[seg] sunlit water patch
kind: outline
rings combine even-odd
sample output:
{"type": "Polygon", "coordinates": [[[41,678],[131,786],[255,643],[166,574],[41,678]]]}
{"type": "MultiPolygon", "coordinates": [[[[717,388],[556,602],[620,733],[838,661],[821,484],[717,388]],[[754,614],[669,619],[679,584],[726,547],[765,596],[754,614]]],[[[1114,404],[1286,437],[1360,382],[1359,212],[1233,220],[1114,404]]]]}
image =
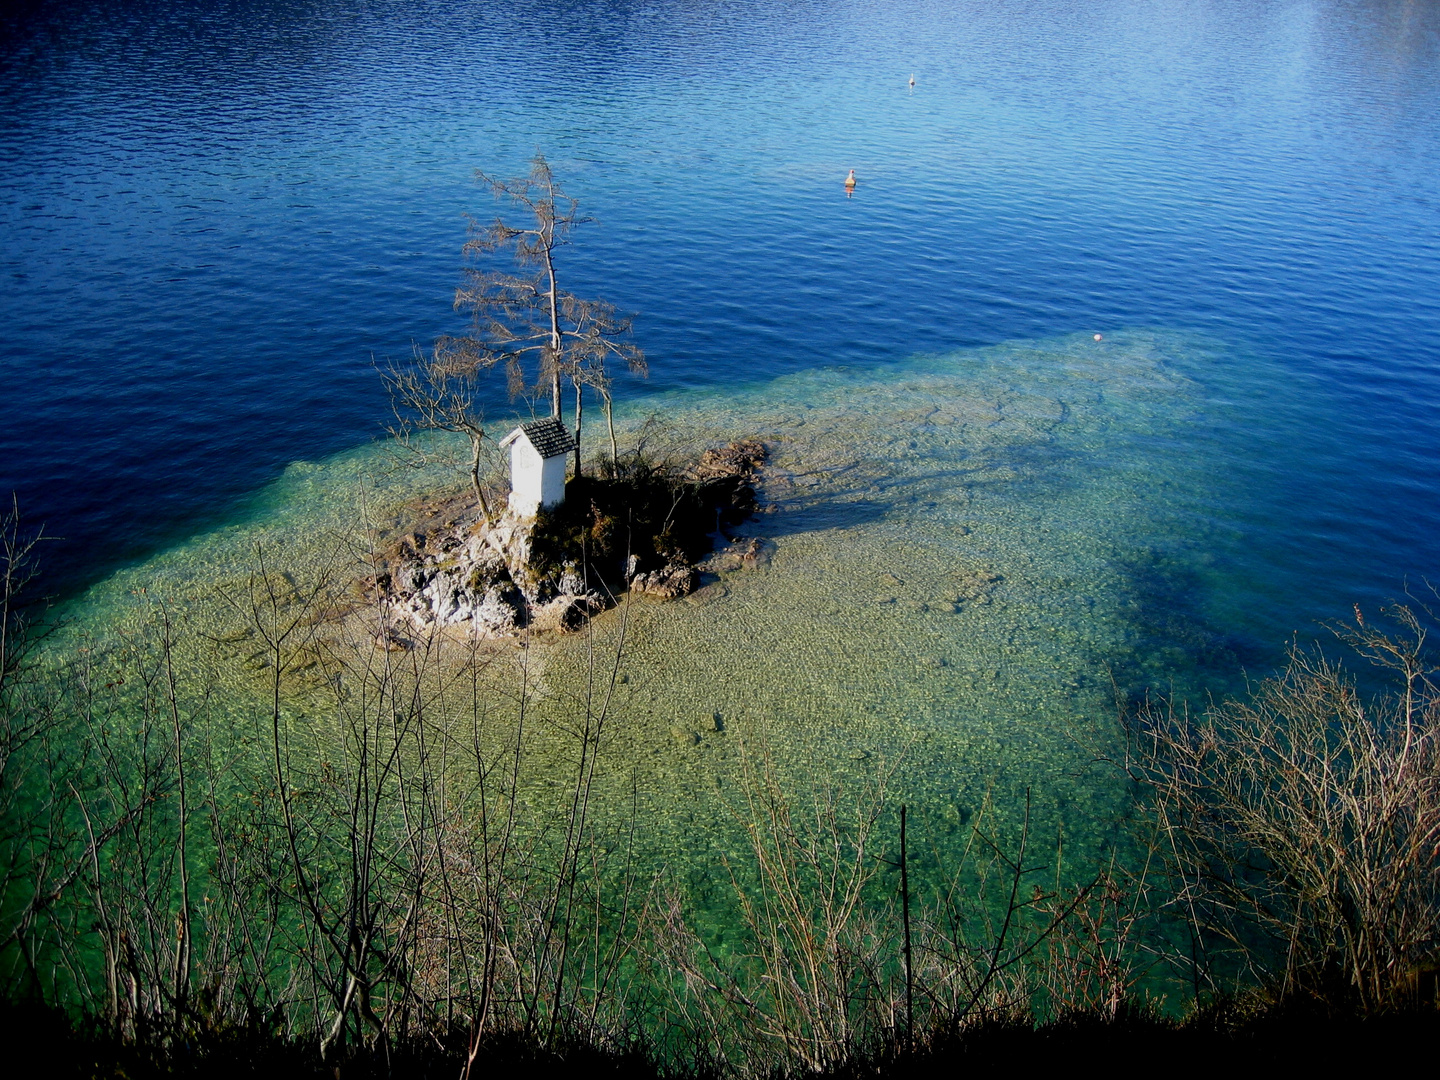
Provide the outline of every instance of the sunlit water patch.
{"type": "MultiPolygon", "coordinates": [[[[684,601],[626,603],[595,620],[590,633],[540,642],[528,667],[536,724],[553,732],[532,781],[543,788],[572,766],[566,713],[582,698],[590,656],[624,643],[595,802],[600,821],[636,818],[648,857],[702,873],[744,843],[728,815],[746,764],[768,763],[797,788],[821,779],[855,791],[888,774],[892,797],[908,800],[931,839],[960,832],[988,799],[1004,828],[1017,828],[1028,795],[1037,831],[1064,830],[1072,859],[1097,857],[1126,810],[1118,778],[1093,758],[1115,740],[1115,690],[1223,691],[1237,661],[1211,616],[1215,550],[1234,546],[1223,524],[1261,494],[1234,479],[1246,422],[1215,419],[1234,402],[1236,377],[1251,390],[1267,377],[1208,338],[1137,330],[1096,341],[1089,335],[999,345],[877,369],[808,370],[734,392],[673,393],[647,399],[619,418],[623,436],[693,447],[756,436],[770,445],[761,514],[742,531],[774,542],[769,566],[724,573],[684,601]]],[[[211,690],[204,714],[215,729],[243,734],[266,714],[262,650],[247,626],[248,591],[261,571],[299,594],[324,571],[358,578],[370,527],[415,493],[457,483],[454,472],[406,469],[379,443],[318,464],[296,464],[236,522],[116,575],[71,605],[56,654],[86,646],[102,656],[124,627],[140,625],[162,604],[192,630],[185,660],[193,685],[211,690]]],[[[326,729],[325,690],[297,680],[286,723],[326,729]]],[[[492,702],[492,723],[513,715],[514,693],[492,702]]]]}

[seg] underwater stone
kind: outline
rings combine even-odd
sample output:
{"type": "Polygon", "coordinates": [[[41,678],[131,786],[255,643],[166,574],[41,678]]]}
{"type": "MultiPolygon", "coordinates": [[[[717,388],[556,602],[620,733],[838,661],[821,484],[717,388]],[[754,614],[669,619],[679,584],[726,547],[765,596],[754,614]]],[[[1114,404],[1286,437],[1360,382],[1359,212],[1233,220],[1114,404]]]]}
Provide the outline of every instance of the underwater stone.
{"type": "Polygon", "coordinates": [[[774,552],[774,544],[762,538],[751,538],[746,544],[742,559],[743,566],[747,569],[752,569],[769,565],[774,552]]]}
{"type": "Polygon", "coordinates": [[[392,627],[386,627],[382,632],[376,635],[374,639],[376,647],[389,652],[406,651],[414,647],[414,643],[402,635],[392,627]]]}

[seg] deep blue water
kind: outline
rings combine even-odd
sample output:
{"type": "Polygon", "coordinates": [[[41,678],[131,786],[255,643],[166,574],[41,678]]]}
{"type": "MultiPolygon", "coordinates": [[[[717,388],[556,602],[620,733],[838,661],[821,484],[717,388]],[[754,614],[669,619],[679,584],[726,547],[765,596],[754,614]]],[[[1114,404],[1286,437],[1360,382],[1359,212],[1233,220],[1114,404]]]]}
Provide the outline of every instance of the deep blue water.
{"type": "Polygon", "coordinates": [[[51,587],[66,592],[223,518],[293,460],[319,457],[378,436],[387,406],[372,364],[464,325],[451,306],[467,212],[493,212],[471,172],[519,173],[539,147],[596,222],[582,229],[561,266],[572,288],[632,310],[654,374],[630,392],[735,384],[822,365],[883,363],[997,341],[1136,327],[1197,332],[1234,348],[1229,368],[1187,373],[1212,386],[1194,435],[1236,494],[1195,533],[1222,548],[1206,579],[1208,616],[1226,633],[1264,643],[1440,570],[1440,26],[1440,5],[1424,0],[1019,0],[853,2],[238,2],[38,4],[4,17],[0,87],[0,492],[14,490],[26,515],[67,540],[49,550],[51,587]],[[861,178],[853,199],[840,186],[849,167],[861,178]]]}

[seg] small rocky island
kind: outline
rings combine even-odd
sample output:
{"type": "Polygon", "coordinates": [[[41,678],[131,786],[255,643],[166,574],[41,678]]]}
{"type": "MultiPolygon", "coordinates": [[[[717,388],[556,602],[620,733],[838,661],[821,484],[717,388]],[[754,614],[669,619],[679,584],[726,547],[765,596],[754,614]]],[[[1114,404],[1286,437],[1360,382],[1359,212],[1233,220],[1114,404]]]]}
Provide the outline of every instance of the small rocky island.
{"type": "Polygon", "coordinates": [[[392,614],[376,643],[391,650],[411,647],[410,635],[452,626],[478,638],[502,638],[523,630],[574,630],[627,592],[670,600],[696,590],[706,569],[730,569],[766,562],[770,548],[764,540],[733,533],[757,510],[756,484],[768,451],[755,439],[735,442],[678,465],[650,460],[641,452],[603,463],[596,472],[565,479],[564,463],[574,443],[559,420],[547,419],[518,427],[501,445],[510,451],[512,489],[505,512],[490,518],[471,492],[421,501],[407,506],[364,588],[370,601],[387,606],[392,614]]]}

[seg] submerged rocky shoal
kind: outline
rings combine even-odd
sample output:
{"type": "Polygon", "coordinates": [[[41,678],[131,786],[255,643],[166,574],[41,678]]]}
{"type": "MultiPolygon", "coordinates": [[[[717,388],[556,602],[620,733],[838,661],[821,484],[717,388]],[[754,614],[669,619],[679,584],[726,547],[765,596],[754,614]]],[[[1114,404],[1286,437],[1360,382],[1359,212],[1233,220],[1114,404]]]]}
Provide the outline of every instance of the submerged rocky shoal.
{"type": "MultiPolygon", "coordinates": [[[[1179,438],[1203,400],[1192,375],[1222,354],[1213,342],[1187,335],[1139,331],[1010,343],[878,369],[816,370],[725,392],[654,396],[617,418],[622,444],[643,434],[652,453],[672,461],[690,461],[746,432],[767,447],[757,520],[741,529],[744,541],[695,558],[698,588],[669,604],[623,602],[590,618],[584,632],[530,643],[521,674],[502,663],[488,669],[486,724],[503,726],[523,677],[538,739],[554,739],[534,760],[540,783],[547,758],[566,768],[565,718],[584,702],[599,651],[618,657],[595,812],[641,815],[647,853],[674,866],[713,867],[724,852],[727,791],[758,756],[799,782],[855,787],[884,776],[934,836],[957,832],[987,800],[1013,826],[1030,796],[1032,825],[1080,857],[1124,808],[1122,787],[1091,756],[1114,730],[1116,688],[1174,685],[1212,645],[1195,611],[1197,519],[1225,474],[1179,438]]],[[[243,613],[258,567],[300,586],[326,575],[351,583],[374,571],[375,530],[403,530],[403,508],[426,493],[462,487],[454,473],[404,469],[379,444],[318,464],[297,464],[235,522],[117,575],[68,608],[70,624],[50,647],[105,649],[164,599],[210,646],[180,659],[193,679],[210,687],[205,722],[240,731],[263,704],[263,656],[243,613]]],[[[297,675],[286,716],[295,729],[323,731],[336,689],[297,675]]],[[[468,717],[473,702],[440,696],[438,706],[468,717]]],[[[392,656],[359,634],[355,648],[392,656]]]]}

